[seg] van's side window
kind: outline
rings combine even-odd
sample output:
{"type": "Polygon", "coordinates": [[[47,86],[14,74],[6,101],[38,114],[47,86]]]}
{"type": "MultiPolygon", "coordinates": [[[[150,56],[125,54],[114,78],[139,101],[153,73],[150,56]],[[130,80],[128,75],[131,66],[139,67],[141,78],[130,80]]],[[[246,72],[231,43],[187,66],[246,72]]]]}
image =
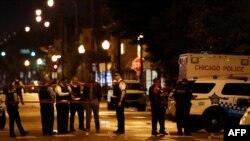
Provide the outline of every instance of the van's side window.
{"type": "Polygon", "coordinates": [[[195,93],[207,94],[214,88],[215,84],[216,83],[194,83],[192,85],[191,83],[191,87],[194,94],[195,93]]]}
{"type": "Polygon", "coordinates": [[[227,95],[236,95],[249,96],[250,92],[250,84],[242,83],[226,83],[222,91],[222,94],[227,95]]]}

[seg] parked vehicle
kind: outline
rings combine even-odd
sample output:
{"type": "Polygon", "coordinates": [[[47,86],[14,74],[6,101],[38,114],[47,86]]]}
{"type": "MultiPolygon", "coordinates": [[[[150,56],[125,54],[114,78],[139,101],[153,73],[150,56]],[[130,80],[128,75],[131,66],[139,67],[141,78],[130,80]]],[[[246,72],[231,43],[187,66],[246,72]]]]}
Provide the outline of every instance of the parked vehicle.
{"type": "MultiPolygon", "coordinates": [[[[230,124],[236,121],[237,125],[241,117],[242,117],[246,110],[250,105],[250,82],[247,78],[241,77],[230,77],[226,79],[199,79],[190,81],[190,86],[193,92],[194,99],[192,100],[192,104],[190,112],[191,118],[191,127],[192,131],[197,131],[201,129],[201,128],[205,128],[208,132],[220,132],[223,128],[225,124],[230,124]]],[[[174,106],[175,103],[173,99],[172,100],[170,95],[168,112],[166,112],[174,117],[175,113],[174,106]]]]}
{"type": "Polygon", "coordinates": [[[4,109],[3,106],[4,103],[2,98],[0,94],[0,129],[3,129],[5,127],[6,121],[6,114],[4,109]]]}
{"type": "MultiPolygon", "coordinates": [[[[125,107],[136,107],[138,111],[145,111],[146,109],[146,90],[142,85],[142,84],[135,80],[125,80],[126,84],[126,88],[125,103],[125,107]]],[[[115,105],[114,106],[115,96],[113,95],[113,91],[111,87],[108,91],[107,98],[107,108],[110,110],[114,109],[115,105]]]]}
{"type": "Polygon", "coordinates": [[[23,89],[24,91],[24,93],[38,93],[39,89],[40,85],[41,87],[41,82],[37,80],[35,80],[31,81],[28,85],[25,85],[23,89]]]}
{"type": "Polygon", "coordinates": [[[200,78],[207,78],[209,79],[213,77],[222,78],[226,78],[230,75],[239,76],[246,76],[250,77],[250,64],[249,66],[250,60],[250,56],[238,55],[234,55],[214,54],[205,54],[191,53],[187,53],[185,54],[181,54],[179,57],[179,62],[178,60],[179,68],[179,79],[185,78],[189,79],[200,78]]]}
{"type": "Polygon", "coordinates": [[[248,108],[242,117],[239,123],[239,125],[250,125],[250,107],[248,107],[248,108]]]}

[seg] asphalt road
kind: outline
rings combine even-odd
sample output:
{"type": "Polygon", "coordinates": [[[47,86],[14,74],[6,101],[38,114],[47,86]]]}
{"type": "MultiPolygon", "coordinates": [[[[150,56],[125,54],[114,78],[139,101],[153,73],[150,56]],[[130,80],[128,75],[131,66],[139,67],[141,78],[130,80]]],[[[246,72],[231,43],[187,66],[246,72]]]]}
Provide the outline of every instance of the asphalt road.
{"type": "MultiPolygon", "coordinates": [[[[202,130],[196,133],[192,133],[192,137],[188,137],[182,136],[180,137],[176,135],[176,123],[166,120],[165,124],[166,126],[166,131],[170,134],[165,136],[160,135],[158,136],[151,136],[151,118],[149,106],[145,112],[137,112],[136,109],[130,108],[126,108],[125,113],[125,123],[126,133],[121,135],[116,135],[112,133],[117,127],[115,111],[109,111],[107,110],[105,101],[101,102],[100,114],[101,130],[99,134],[95,133],[94,124],[94,120],[92,116],[90,135],[86,135],[84,131],[77,130],[68,134],[61,135],[43,136],[41,130],[40,114],[38,101],[37,94],[25,94],[24,98],[26,102],[25,105],[20,105],[19,109],[21,117],[22,123],[25,129],[31,133],[24,137],[20,136],[16,126],[15,125],[15,130],[17,137],[13,139],[9,137],[8,116],[6,112],[6,124],[4,129],[0,130],[0,139],[3,141],[10,141],[14,140],[27,141],[42,141],[46,140],[61,141],[69,141],[73,140],[76,141],[80,140],[109,141],[119,141],[123,140],[136,141],[146,140],[153,141],[163,140],[176,141],[223,141],[223,133],[217,134],[210,134],[202,130]]],[[[75,121],[75,127],[78,127],[78,118],[75,121]]],[[[56,116],[55,118],[54,130],[56,128],[56,116]]]]}

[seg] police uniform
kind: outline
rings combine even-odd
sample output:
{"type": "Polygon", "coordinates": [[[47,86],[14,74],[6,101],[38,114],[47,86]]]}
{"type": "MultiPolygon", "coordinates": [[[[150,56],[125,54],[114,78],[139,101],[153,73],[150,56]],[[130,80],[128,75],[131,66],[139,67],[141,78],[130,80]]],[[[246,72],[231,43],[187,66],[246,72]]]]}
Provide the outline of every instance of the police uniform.
{"type": "MultiPolygon", "coordinates": [[[[125,91],[126,93],[126,83],[124,82],[125,81],[121,79],[117,81],[118,82],[114,84],[113,89],[114,96],[116,96],[116,100],[115,105],[116,113],[118,124],[118,129],[113,133],[121,134],[125,133],[125,124],[124,107],[124,96],[122,99],[122,91],[125,91]],[[121,105],[118,104],[121,103],[121,105]]],[[[119,75],[118,73],[117,75],[119,75]]]]}
{"type": "Polygon", "coordinates": [[[24,136],[28,134],[29,133],[25,131],[21,123],[21,121],[18,109],[18,98],[17,93],[16,95],[14,88],[15,90],[14,86],[7,86],[9,87],[5,89],[6,99],[5,99],[7,110],[9,117],[9,131],[10,137],[14,137],[16,136],[14,132],[14,122],[16,122],[18,128],[21,135],[24,136]]]}
{"type": "Polygon", "coordinates": [[[174,98],[176,103],[175,108],[176,106],[176,121],[177,125],[178,135],[182,135],[182,128],[184,128],[184,131],[185,135],[191,135],[190,132],[189,126],[190,118],[190,112],[192,95],[192,91],[189,89],[188,84],[186,79],[183,79],[176,87],[173,96],[174,98]]]}
{"type": "Polygon", "coordinates": [[[81,86],[79,85],[70,84],[72,85],[70,86],[72,91],[73,98],[70,103],[70,131],[75,131],[74,126],[74,121],[76,111],[78,115],[79,125],[79,129],[81,130],[85,130],[84,125],[84,110],[82,97],[81,90],[81,86]]]}
{"type": "Polygon", "coordinates": [[[54,120],[54,103],[53,103],[55,99],[55,93],[52,86],[48,85],[44,85],[39,88],[39,92],[40,108],[41,117],[42,129],[43,135],[49,135],[54,134],[53,130],[54,120]]]}
{"type": "Polygon", "coordinates": [[[71,92],[71,88],[65,84],[61,83],[60,83],[55,87],[56,97],[56,101],[57,119],[57,126],[58,132],[59,134],[64,133],[68,133],[68,129],[69,111],[69,102],[71,98],[70,94],[71,92]]]}
{"type": "Polygon", "coordinates": [[[24,104],[23,97],[22,93],[23,85],[22,81],[18,79],[17,79],[11,84],[14,85],[16,88],[16,93],[20,99],[22,104],[24,104]]]}

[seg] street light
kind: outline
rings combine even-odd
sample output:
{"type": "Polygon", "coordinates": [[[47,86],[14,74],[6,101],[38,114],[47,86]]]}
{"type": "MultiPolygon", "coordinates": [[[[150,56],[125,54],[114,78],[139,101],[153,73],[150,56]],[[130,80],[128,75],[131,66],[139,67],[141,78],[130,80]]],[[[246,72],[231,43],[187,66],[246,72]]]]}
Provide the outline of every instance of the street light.
{"type": "MultiPolygon", "coordinates": [[[[83,55],[85,53],[85,49],[83,45],[82,44],[78,47],[78,51],[80,55],[83,55]]],[[[80,59],[81,65],[81,78],[83,82],[83,58],[80,59]]]]}
{"type": "MultiPolygon", "coordinates": [[[[110,42],[108,40],[104,40],[102,44],[102,48],[105,50],[108,50],[110,46],[110,42]]],[[[105,73],[104,77],[105,83],[105,92],[107,92],[107,63],[105,60],[105,73]]]]}
{"type": "Polygon", "coordinates": [[[140,34],[137,39],[139,41],[140,49],[140,81],[142,84],[143,80],[143,68],[144,70],[143,65],[143,50],[142,45],[140,40],[144,38],[145,37],[141,34],[140,34]]]}
{"type": "Polygon", "coordinates": [[[27,85],[27,83],[29,76],[29,71],[28,67],[30,66],[30,61],[29,60],[25,60],[24,63],[25,68],[26,66],[26,72],[27,74],[25,78],[25,82],[27,85]]]}
{"type": "Polygon", "coordinates": [[[49,7],[53,7],[54,5],[54,0],[48,0],[47,3],[47,4],[49,7]]]}

